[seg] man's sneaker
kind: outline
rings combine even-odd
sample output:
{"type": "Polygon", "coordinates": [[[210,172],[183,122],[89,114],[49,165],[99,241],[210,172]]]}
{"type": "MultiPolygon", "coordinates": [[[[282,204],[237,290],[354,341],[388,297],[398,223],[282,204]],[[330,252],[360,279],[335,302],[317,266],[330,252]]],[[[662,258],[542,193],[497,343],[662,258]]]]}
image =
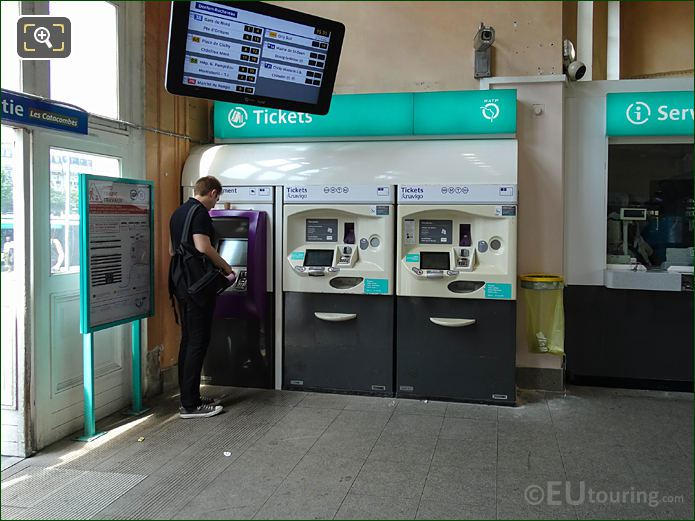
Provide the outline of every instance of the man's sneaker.
{"type": "Polygon", "coordinates": [[[223,407],[219,405],[209,405],[203,404],[193,409],[187,409],[183,407],[179,408],[179,413],[180,417],[184,419],[197,418],[205,418],[214,416],[222,412],[223,407]]]}
{"type": "Polygon", "coordinates": [[[202,396],[200,397],[201,401],[201,405],[219,405],[220,403],[219,399],[211,397],[206,396],[202,396]]]}

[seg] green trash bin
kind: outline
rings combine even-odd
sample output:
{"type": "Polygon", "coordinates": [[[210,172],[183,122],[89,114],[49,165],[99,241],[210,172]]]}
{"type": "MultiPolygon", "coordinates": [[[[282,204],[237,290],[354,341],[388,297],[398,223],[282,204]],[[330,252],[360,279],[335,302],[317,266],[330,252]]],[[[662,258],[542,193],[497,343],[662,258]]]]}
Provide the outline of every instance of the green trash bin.
{"type": "Polygon", "coordinates": [[[526,307],[527,321],[527,339],[530,353],[547,353],[559,355],[564,355],[564,337],[563,278],[555,275],[537,274],[529,274],[520,276],[523,297],[526,307]]]}

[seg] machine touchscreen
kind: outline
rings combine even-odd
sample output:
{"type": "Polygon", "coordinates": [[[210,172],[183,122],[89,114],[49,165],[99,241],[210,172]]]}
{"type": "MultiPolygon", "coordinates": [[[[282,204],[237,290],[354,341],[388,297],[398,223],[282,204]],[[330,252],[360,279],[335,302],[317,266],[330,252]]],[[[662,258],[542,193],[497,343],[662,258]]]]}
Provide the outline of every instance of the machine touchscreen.
{"type": "Polygon", "coordinates": [[[220,241],[219,252],[220,256],[231,266],[240,267],[245,267],[247,264],[248,239],[223,239],[220,241]]]}
{"type": "Polygon", "coordinates": [[[450,268],[450,254],[447,252],[420,252],[420,269],[449,270],[450,268]]]}
{"type": "Polygon", "coordinates": [[[307,267],[329,267],[333,265],[334,250],[327,250],[307,249],[305,255],[303,265],[307,267]]]}

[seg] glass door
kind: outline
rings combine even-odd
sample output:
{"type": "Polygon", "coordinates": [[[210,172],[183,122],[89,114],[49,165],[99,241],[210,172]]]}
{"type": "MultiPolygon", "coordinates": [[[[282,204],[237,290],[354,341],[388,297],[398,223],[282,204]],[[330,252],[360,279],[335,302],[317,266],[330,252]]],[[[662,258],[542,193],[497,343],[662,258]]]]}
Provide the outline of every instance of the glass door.
{"type": "MultiPolygon", "coordinates": [[[[126,171],[134,171],[128,157],[129,141],[127,137],[110,135],[109,140],[95,139],[96,131],[87,136],[74,136],[49,132],[38,133],[34,141],[34,234],[36,261],[34,265],[36,313],[35,359],[36,363],[36,444],[38,449],[83,427],[82,339],[79,328],[80,307],[79,288],[79,218],[78,177],[80,173],[119,177],[126,171]]],[[[129,328],[122,326],[95,333],[95,406],[97,419],[127,406],[130,398],[130,361],[128,356],[129,328]]]]}
{"type": "Polygon", "coordinates": [[[26,347],[25,306],[28,289],[26,271],[27,260],[25,214],[27,210],[24,197],[25,179],[25,133],[18,129],[2,125],[2,148],[0,194],[0,282],[1,304],[0,317],[1,361],[0,370],[1,390],[0,394],[2,427],[1,438],[2,456],[27,456],[27,402],[25,392],[30,387],[25,382],[25,359],[26,347]]]}

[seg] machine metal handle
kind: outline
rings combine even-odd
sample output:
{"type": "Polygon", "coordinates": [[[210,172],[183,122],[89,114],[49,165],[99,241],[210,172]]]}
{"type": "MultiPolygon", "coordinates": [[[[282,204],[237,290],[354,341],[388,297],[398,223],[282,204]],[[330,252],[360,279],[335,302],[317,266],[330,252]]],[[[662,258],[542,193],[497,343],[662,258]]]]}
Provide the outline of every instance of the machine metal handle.
{"type": "Polygon", "coordinates": [[[430,321],[435,324],[440,326],[447,327],[464,327],[472,325],[476,323],[475,319],[444,318],[430,317],[430,321]]]}
{"type": "Polygon", "coordinates": [[[352,320],[356,318],[358,314],[352,313],[338,313],[318,312],[314,312],[315,317],[321,320],[332,322],[340,322],[352,320]]]}

